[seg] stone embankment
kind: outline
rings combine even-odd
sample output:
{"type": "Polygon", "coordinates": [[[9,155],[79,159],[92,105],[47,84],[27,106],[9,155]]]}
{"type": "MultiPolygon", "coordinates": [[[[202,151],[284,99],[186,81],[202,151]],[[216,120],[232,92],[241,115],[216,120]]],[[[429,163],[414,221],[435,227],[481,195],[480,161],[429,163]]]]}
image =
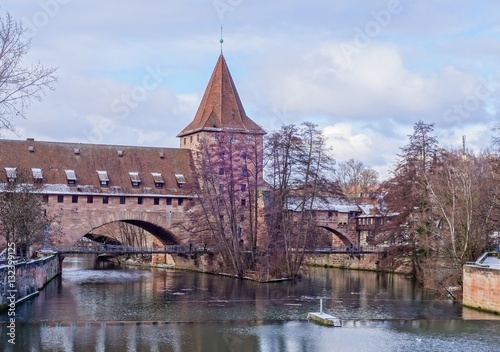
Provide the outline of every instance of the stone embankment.
{"type": "Polygon", "coordinates": [[[463,279],[463,304],[471,308],[500,314],[500,260],[499,253],[486,253],[477,261],[464,266],[463,279]]]}
{"type": "Polygon", "coordinates": [[[39,290],[43,288],[48,282],[61,273],[61,264],[62,260],[58,254],[55,254],[41,259],[18,263],[14,265],[0,265],[0,311],[7,309],[12,302],[15,294],[15,304],[37,294],[39,290]]]}

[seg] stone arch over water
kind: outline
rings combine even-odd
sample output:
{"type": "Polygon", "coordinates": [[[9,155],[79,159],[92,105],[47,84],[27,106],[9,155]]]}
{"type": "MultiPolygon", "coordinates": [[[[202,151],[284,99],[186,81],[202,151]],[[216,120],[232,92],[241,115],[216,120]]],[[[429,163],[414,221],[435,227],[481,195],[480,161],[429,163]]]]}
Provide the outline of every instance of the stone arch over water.
{"type": "Polygon", "coordinates": [[[319,226],[319,227],[324,229],[331,233],[335,236],[341,240],[344,245],[348,246],[355,243],[355,239],[350,238],[350,236],[348,235],[346,235],[336,229],[326,226],[319,226]]]}
{"type": "Polygon", "coordinates": [[[69,227],[65,227],[65,232],[58,242],[65,246],[71,246],[79,240],[99,228],[105,225],[118,222],[128,223],[143,229],[158,239],[161,243],[165,245],[182,244],[187,242],[188,238],[187,233],[182,234],[179,228],[174,230],[171,221],[167,218],[163,212],[144,212],[120,211],[118,212],[103,212],[99,214],[94,213],[88,214],[79,214],[80,216],[71,220],[73,220],[69,227]]]}

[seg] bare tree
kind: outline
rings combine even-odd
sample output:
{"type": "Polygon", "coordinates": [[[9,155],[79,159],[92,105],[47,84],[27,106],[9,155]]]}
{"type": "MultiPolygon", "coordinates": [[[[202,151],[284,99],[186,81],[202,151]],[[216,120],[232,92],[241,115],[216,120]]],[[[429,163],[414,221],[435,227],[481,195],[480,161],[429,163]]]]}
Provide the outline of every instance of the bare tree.
{"type": "Polygon", "coordinates": [[[47,89],[52,89],[52,84],[58,80],[55,76],[56,68],[44,68],[40,63],[33,65],[27,67],[23,65],[23,59],[30,49],[30,40],[25,40],[23,35],[27,32],[21,23],[13,20],[8,11],[4,17],[0,17],[0,129],[6,129],[14,131],[15,129],[12,123],[13,118],[17,116],[24,118],[25,111],[33,101],[40,101],[42,97],[47,89]]]}
{"type": "Polygon", "coordinates": [[[329,197],[339,195],[339,190],[334,178],[334,160],[323,136],[315,124],[305,123],[300,126],[284,126],[279,130],[269,135],[266,146],[267,172],[271,190],[268,196],[269,205],[266,210],[269,225],[268,252],[273,259],[270,263],[270,269],[275,271],[275,276],[280,275],[280,270],[288,277],[294,277],[299,274],[306,247],[315,239],[318,228],[315,220],[314,211],[321,202],[326,202],[329,197]]]}
{"type": "Polygon", "coordinates": [[[500,151],[500,122],[493,127],[494,134],[495,133],[497,134],[493,136],[492,145],[494,149],[496,149],[500,151]]]}
{"type": "Polygon", "coordinates": [[[464,153],[460,150],[447,150],[441,154],[439,165],[427,179],[433,214],[438,226],[434,228],[433,235],[422,246],[427,254],[424,269],[424,283],[429,287],[437,288],[451,294],[448,287],[461,287],[462,277],[462,268],[466,261],[475,261],[487,247],[490,241],[490,236],[495,228],[492,218],[495,211],[494,202],[494,195],[500,186],[492,180],[492,171],[486,155],[475,156],[471,153],[464,153]]]}
{"type": "Polygon", "coordinates": [[[400,159],[394,171],[394,176],[382,185],[382,191],[387,212],[390,218],[380,229],[379,240],[391,244],[390,257],[390,262],[397,266],[409,263],[413,277],[422,280],[423,276],[421,263],[425,253],[422,246],[433,233],[434,222],[431,217],[431,205],[427,186],[428,178],[434,167],[439,150],[437,140],[433,135],[433,124],[428,124],[418,121],[414,126],[414,133],[410,135],[408,145],[402,148],[400,159]]]}
{"type": "Polygon", "coordinates": [[[365,195],[377,185],[378,181],[378,173],[371,168],[365,165],[360,160],[348,159],[350,160],[338,164],[336,178],[343,193],[349,197],[359,197],[365,195]]]}
{"type": "Polygon", "coordinates": [[[20,250],[21,256],[26,257],[32,245],[41,245],[44,239],[44,232],[46,228],[50,228],[55,219],[47,216],[42,203],[42,197],[39,193],[37,187],[29,180],[28,172],[18,171],[15,178],[11,177],[10,181],[0,186],[3,188],[0,191],[0,232],[7,243],[15,243],[20,250]]]}
{"type": "Polygon", "coordinates": [[[189,209],[188,214],[193,219],[189,232],[193,234],[193,242],[208,244],[219,256],[219,263],[220,269],[236,275],[243,275],[249,270],[254,269],[259,229],[259,190],[262,186],[262,146],[260,142],[261,138],[252,135],[219,133],[215,139],[202,138],[195,153],[196,165],[196,177],[199,183],[192,191],[197,194],[197,203],[189,209]]]}

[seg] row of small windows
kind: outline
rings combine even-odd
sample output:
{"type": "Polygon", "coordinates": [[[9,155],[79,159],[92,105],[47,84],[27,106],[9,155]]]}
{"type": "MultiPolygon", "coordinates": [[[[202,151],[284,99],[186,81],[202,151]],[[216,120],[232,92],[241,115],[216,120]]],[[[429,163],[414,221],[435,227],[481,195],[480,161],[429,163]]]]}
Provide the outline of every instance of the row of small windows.
{"type": "MultiPolygon", "coordinates": [[[[247,177],[248,175],[248,169],[246,167],[242,167],[240,171],[241,171],[241,176],[243,177],[247,177]]],[[[224,175],[225,173],[225,168],[221,167],[219,169],[219,175],[224,175]]]]}
{"type": "MultiPolygon", "coordinates": [[[[119,196],[119,204],[127,204],[127,198],[129,202],[133,197],[119,196]]],[[[71,203],[78,203],[80,198],[85,197],[80,195],[71,195],[71,203]]],[[[87,195],[86,198],[87,203],[94,203],[94,195],[87,195]]],[[[98,196],[102,198],[102,204],[109,204],[109,196],[98,196]]],[[[57,195],[57,203],[63,203],[64,201],[65,195],[57,195]]],[[[138,205],[144,204],[144,197],[140,196],[136,198],[138,205]]],[[[160,197],[153,197],[153,205],[160,205],[160,197]]],[[[165,198],[165,205],[172,205],[172,198],[169,197],[165,198]]],[[[184,198],[177,198],[177,203],[180,207],[184,202],[184,198]]],[[[47,202],[49,199],[44,200],[47,202]]]]}
{"type": "MultiPolygon", "coordinates": [[[[103,170],[96,170],[101,186],[106,187],[108,186],[110,181],[107,171],[103,170]]],[[[136,188],[140,187],[141,179],[138,172],[129,172],[129,176],[131,181],[132,187],[136,188]]],[[[164,181],[161,173],[152,172],[151,175],[155,184],[155,188],[162,188],[164,184],[164,181]]],[[[68,185],[74,185],[77,183],[77,179],[76,174],[74,170],[64,170],[66,175],[68,185]]],[[[6,172],[7,176],[8,182],[15,182],[17,175],[17,169],[13,167],[5,167],[6,172]]],[[[32,168],[32,174],[35,182],[43,182],[43,172],[41,168],[32,168]]],[[[175,176],[179,189],[186,183],[186,177],[182,174],[175,174],[175,176]]]]}
{"type": "Polygon", "coordinates": [[[384,219],[380,217],[378,221],[373,218],[359,218],[358,221],[359,224],[362,225],[372,225],[375,223],[377,223],[381,225],[384,223],[384,219]]]}

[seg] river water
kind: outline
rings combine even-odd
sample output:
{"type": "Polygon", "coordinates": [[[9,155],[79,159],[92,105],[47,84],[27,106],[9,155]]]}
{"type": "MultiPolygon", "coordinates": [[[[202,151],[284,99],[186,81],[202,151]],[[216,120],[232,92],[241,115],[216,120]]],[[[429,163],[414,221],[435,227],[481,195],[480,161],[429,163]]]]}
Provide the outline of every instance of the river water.
{"type": "Polygon", "coordinates": [[[64,261],[63,275],[49,283],[38,296],[16,307],[16,345],[8,343],[6,314],[0,315],[0,350],[6,351],[277,351],[500,351],[500,317],[467,309],[460,305],[438,300],[410,281],[399,275],[323,268],[309,268],[307,276],[298,281],[262,284],[225,277],[184,271],[122,267],[95,268],[92,260],[87,257],[67,257],[64,261]],[[343,327],[335,328],[320,326],[306,320],[307,313],[319,310],[319,297],[323,297],[324,311],[342,319],[343,327]]]}

